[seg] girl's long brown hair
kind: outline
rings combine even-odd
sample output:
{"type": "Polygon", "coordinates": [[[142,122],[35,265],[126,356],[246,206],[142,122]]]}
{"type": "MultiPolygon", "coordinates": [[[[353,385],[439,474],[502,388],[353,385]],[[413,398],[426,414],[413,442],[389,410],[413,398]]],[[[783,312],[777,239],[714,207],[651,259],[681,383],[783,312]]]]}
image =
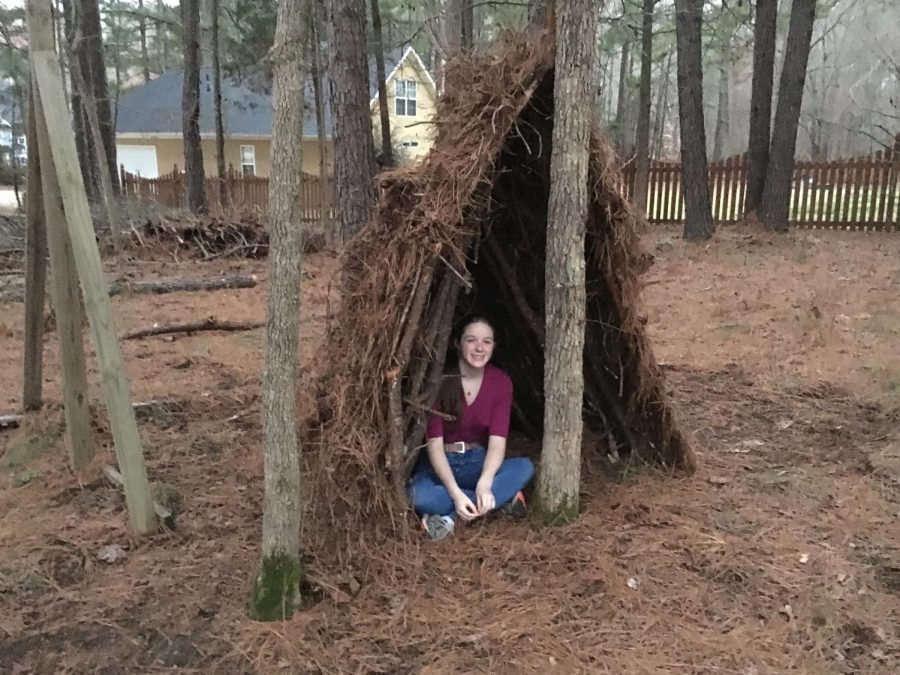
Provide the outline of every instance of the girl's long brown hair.
{"type": "Polygon", "coordinates": [[[445,425],[454,426],[458,421],[462,413],[465,394],[462,386],[459,362],[458,346],[465,329],[471,325],[480,322],[486,324],[496,336],[496,331],[491,321],[480,315],[469,315],[456,325],[451,333],[451,340],[457,351],[449,355],[449,362],[446,366],[436,402],[438,409],[443,413],[454,417],[455,421],[445,421],[445,425]]]}

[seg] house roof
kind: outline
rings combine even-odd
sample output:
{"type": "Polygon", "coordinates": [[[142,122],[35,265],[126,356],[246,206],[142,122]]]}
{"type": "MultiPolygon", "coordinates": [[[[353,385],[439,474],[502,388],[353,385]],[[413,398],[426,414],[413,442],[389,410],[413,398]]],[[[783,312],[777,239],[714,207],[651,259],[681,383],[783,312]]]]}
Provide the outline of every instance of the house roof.
{"type": "MultiPolygon", "coordinates": [[[[116,134],[182,134],[181,100],[184,74],[182,70],[171,70],[119,97],[116,134]]],[[[227,76],[222,79],[223,124],[226,136],[270,136],[272,127],[272,101],[271,81],[262,82],[252,77],[227,76]]],[[[200,68],[200,134],[215,134],[214,117],[212,68],[200,68]]],[[[399,47],[385,53],[385,74],[389,77],[406,56],[412,55],[421,67],[421,61],[410,47],[399,47]]],[[[317,136],[312,83],[310,78],[306,84],[307,115],[304,120],[303,136],[317,136]]],[[[375,75],[375,58],[369,58],[370,99],[377,96],[377,81],[375,75]]],[[[325,134],[331,136],[332,123],[329,100],[325,96],[325,134]]]]}

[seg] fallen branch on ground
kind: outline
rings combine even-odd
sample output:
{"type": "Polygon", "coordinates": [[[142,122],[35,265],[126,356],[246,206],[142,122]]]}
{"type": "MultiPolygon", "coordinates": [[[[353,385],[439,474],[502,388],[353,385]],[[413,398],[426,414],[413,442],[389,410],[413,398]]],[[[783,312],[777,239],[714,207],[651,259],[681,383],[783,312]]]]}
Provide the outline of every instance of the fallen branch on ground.
{"type": "Polygon", "coordinates": [[[164,294],[176,292],[192,292],[206,290],[213,290],[251,288],[257,284],[257,278],[253,276],[245,276],[235,275],[208,279],[165,279],[154,281],[140,281],[111,284],[109,294],[112,296],[124,293],[145,294],[164,294]]]}
{"type": "MultiPolygon", "coordinates": [[[[174,399],[152,399],[147,401],[141,401],[133,402],[132,405],[135,414],[138,419],[145,418],[149,418],[156,414],[159,414],[168,410],[181,411],[184,407],[184,402],[174,399]]],[[[0,415],[0,429],[13,429],[19,427],[25,415],[18,412],[0,415]]]]}
{"type": "MultiPolygon", "coordinates": [[[[109,287],[109,293],[111,297],[126,293],[135,294],[165,294],[179,292],[213,291],[218,290],[251,288],[256,286],[258,280],[254,275],[248,276],[236,275],[205,279],[164,279],[153,281],[112,282],[109,287]]],[[[18,284],[0,290],[0,302],[22,302],[24,298],[24,286],[18,284]]]]}
{"type": "Polygon", "coordinates": [[[243,322],[219,321],[211,317],[203,321],[191,323],[154,325],[153,327],[130,332],[123,335],[122,339],[127,340],[159,335],[185,332],[190,333],[204,331],[238,331],[251,330],[265,326],[265,321],[243,322]]]}

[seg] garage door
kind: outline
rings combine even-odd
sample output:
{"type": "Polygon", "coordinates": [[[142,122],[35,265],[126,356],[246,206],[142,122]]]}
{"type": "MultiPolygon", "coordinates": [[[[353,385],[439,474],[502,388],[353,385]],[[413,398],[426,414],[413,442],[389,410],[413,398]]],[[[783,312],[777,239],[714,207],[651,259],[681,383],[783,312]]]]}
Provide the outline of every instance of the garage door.
{"type": "Polygon", "coordinates": [[[121,145],[117,144],[117,159],[119,164],[123,165],[127,172],[146,178],[155,178],[159,175],[158,171],[157,156],[155,146],[141,145],[121,145]]]}

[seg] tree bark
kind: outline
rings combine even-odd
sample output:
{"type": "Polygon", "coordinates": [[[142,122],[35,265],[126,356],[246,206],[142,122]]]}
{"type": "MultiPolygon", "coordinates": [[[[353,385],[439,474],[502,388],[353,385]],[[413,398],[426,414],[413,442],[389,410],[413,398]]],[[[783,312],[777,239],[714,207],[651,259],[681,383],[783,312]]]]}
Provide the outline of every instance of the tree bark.
{"type": "Polygon", "coordinates": [[[108,168],[114,194],[119,194],[118,175],[118,166],[116,158],[115,133],[109,97],[98,0],[76,0],[78,11],[78,21],[82,34],[82,40],[77,49],[83,53],[82,72],[92,96],[101,131],[104,154],[98,157],[98,161],[105,160],[108,168]]]}
{"type": "Polygon", "coordinates": [[[544,377],[545,400],[543,445],[538,486],[538,513],[546,523],[570,522],[578,516],[582,431],[584,334],[585,330],[585,261],[584,250],[589,198],[588,181],[590,134],[593,121],[596,52],[595,41],[598,13],[592,0],[572,0],[558,7],[556,18],[557,47],[554,89],[554,120],[551,157],[551,183],[548,207],[545,295],[546,339],[544,377]]]}
{"type": "MultiPolygon", "coordinates": [[[[447,49],[448,55],[453,53],[462,48],[462,20],[463,8],[465,0],[445,0],[444,6],[446,7],[444,15],[444,39],[447,49]]],[[[438,7],[442,3],[436,3],[438,7]]]]}
{"type": "MultiPolygon", "coordinates": [[[[75,57],[69,59],[69,88],[71,99],[73,129],[75,134],[76,148],[83,180],[88,198],[91,203],[96,203],[100,201],[99,180],[94,153],[85,124],[85,114],[80,94],[74,85],[73,69],[77,57],[83,70],[87,67],[86,61],[81,60],[81,52],[75,57]]],[[[65,40],[59,44],[73,43],[76,34],[78,23],[72,0],[62,0],[62,4],[65,40]]],[[[60,55],[65,54],[66,49],[59,49],[60,55]]]]}
{"type": "MultiPolygon", "coordinates": [[[[86,78],[81,66],[81,61],[74,56],[70,58],[73,80],[73,91],[78,91],[80,95],[96,157],[104,157],[104,145],[102,124],[97,111],[99,107],[94,100],[86,78]]],[[[101,195],[114,245],[118,248],[120,237],[120,225],[117,199],[113,179],[108,166],[105,162],[98,162],[97,168],[100,178],[101,195]]],[[[77,31],[74,52],[77,53],[80,39],[80,31],[77,31]]]]}
{"type": "Polygon", "coordinates": [[[365,6],[362,0],[334,0],[332,22],[334,32],[330,68],[336,195],[336,208],[342,239],[346,241],[371,219],[375,201],[374,176],[374,150],[369,103],[369,81],[366,53],[365,6]]]}
{"type": "Polygon", "coordinates": [[[378,88],[382,165],[389,167],[394,165],[394,161],[390,125],[384,56],[384,47],[379,0],[370,0],[372,19],[376,69],[377,84],[378,88]]]}
{"type": "Polygon", "coordinates": [[[766,228],[773,231],[788,231],[789,204],[797,133],[815,16],[816,0],[793,0],[783,66],[779,86],[779,91],[768,162],[760,208],[760,219],[766,228]]]}
{"type": "Polygon", "coordinates": [[[28,105],[26,139],[29,155],[27,167],[26,202],[27,227],[26,232],[25,319],[23,389],[23,407],[26,411],[39,409],[42,404],[42,368],[44,324],[43,313],[45,302],[47,266],[47,238],[40,165],[35,107],[31,96],[28,105]]]}
{"type": "Polygon", "coordinates": [[[654,157],[658,159],[662,153],[666,120],[668,107],[668,93],[672,58],[674,51],[670,50],[667,56],[658,89],[657,95],[656,110],[654,128],[654,157]]]}
{"type": "Polygon", "coordinates": [[[139,12],[138,23],[140,39],[141,61],[141,66],[143,78],[145,83],[150,82],[150,75],[149,58],[147,45],[146,28],[146,17],[144,14],[144,7],[143,0],[138,0],[138,10],[139,12]]]}
{"type": "Polygon", "coordinates": [[[723,61],[719,65],[718,99],[716,124],[714,137],[713,154],[713,161],[721,161],[727,155],[726,148],[729,132],[729,97],[730,79],[727,64],[723,61]]]}
{"type": "Polygon", "coordinates": [[[617,98],[615,122],[615,137],[617,153],[623,158],[625,150],[627,99],[629,95],[627,85],[630,63],[630,46],[627,42],[622,45],[619,69],[619,76],[617,92],[617,98]]]}
{"type": "Polygon", "coordinates": [[[224,144],[224,129],[222,111],[222,104],[219,29],[220,0],[211,0],[211,39],[213,79],[213,92],[214,104],[216,160],[218,183],[218,196],[220,208],[225,208],[228,201],[224,144]]]}
{"type": "Polygon", "coordinates": [[[339,237],[335,237],[333,225],[330,221],[330,215],[331,193],[328,167],[323,86],[324,76],[322,58],[322,54],[327,48],[327,40],[325,40],[323,23],[325,19],[326,10],[322,0],[313,0],[311,15],[312,22],[311,77],[313,84],[314,99],[319,155],[320,220],[320,225],[323,235],[329,244],[333,244],[339,237]]]}
{"type": "Polygon", "coordinates": [[[748,150],[748,165],[747,188],[744,209],[745,213],[757,210],[762,197],[769,152],[776,37],[777,0],[757,0],[754,30],[753,70],[751,92],[748,150]]]}
{"type": "Polygon", "coordinates": [[[22,121],[17,119],[24,107],[21,101],[22,97],[22,91],[18,82],[14,78],[12,86],[13,97],[10,103],[11,123],[11,141],[10,164],[13,171],[12,179],[17,208],[21,209],[21,201],[19,171],[19,163],[17,155],[17,139],[18,135],[17,130],[17,122],[22,121]]]}
{"type": "Polygon", "coordinates": [[[208,209],[199,124],[200,55],[199,50],[199,0],[180,0],[183,29],[184,59],[184,69],[182,99],[182,112],[187,208],[194,213],[205,213],[208,209]]]}
{"type": "Polygon", "coordinates": [[[650,152],[649,143],[650,131],[652,51],[654,11],[656,0],[643,0],[642,17],[641,65],[639,99],[636,140],[635,182],[632,201],[642,213],[646,213],[647,204],[650,152]]]}
{"type": "Polygon", "coordinates": [[[471,49],[474,45],[475,36],[474,35],[475,26],[474,21],[474,13],[473,0],[460,0],[461,13],[460,20],[460,44],[463,49],[471,49]]]}
{"type": "Polygon", "coordinates": [[[536,28],[541,27],[556,28],[548,25],[549,5],[549,0],[528,0],[527,12],[528,18],[528,26],[536,28]]]}
{"type": "Polygon", "coordinates": [[[682,189],[686,210],[684,237],[689,240],[699,240],[708,239],[714,231],[708,184],[708,173],[702,87],[701,28],[703,0],[676,0],[677,73],[682,169],[682,189]]]}
{"type": "Polygon", "coordinates": [[[214,0],[201,0],[199,28],[200,62],[201,66],[211,65],[213,48],[212,26],[213,6],[214,0]]]}
{"type": "Polygon", "coordinates": [[[302,50],[306,43],[307,15],[310,8],[309,0],[280,0],[275,40],[271,55],[274,68],[272,166],[269,194],[270,247],[265,364],[262,390],[265,500],[264,504],[261,570],[254,585],[250,605],[250,617],[259,620],[281,620],[291,616],[300,581],[299,541],[300,453],[296,429],[295,393],[298,347],[300,264],[302,254],[300,218],[300,183],[298,179],[302,169],[302,145],[295,140],[304,118],[304,74],[302,50]]]}

